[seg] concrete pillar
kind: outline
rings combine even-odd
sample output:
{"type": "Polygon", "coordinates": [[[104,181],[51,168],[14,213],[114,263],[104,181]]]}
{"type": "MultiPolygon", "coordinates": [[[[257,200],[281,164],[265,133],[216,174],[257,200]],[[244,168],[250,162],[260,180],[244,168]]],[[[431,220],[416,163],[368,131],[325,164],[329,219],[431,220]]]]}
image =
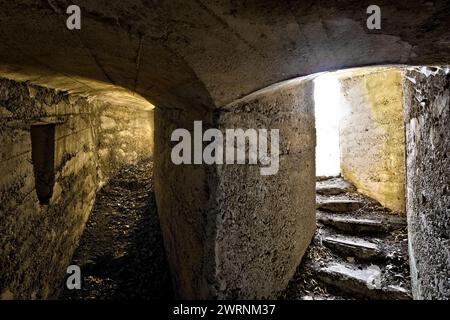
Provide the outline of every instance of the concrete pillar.
{"type": "Polygon", "coordinates": [[[450,113],[450,76],[449,69],[423,68],[415,68],[406,71],[404,81],[404,102],[406,123],[407,165],[407,209],[410,259],[413,293],[414,299],[450,299],[450,293],[450,169],[450,137],[449,133],[450,113]]]}
{"type": "Polygon", "coordinates": [[[179,298],[191,299],[195,298],[202,299],[210,297],[207,276],[211,276],[214,261],[213,252],[214,213],[210,209],[213,198],[213,186],[216,180],[212,169],[205,165],[174,165],[171,160],[171,149],[176,143],[171,143],[171,133],[178,128],[183,128],[192,132],[194,120],[202,120],[206,123],[210,123],[211,115],[210,111],[198,112],[193,110],[187,113],[184,109],[155,108],[155,138],[154,165],[155,193],[160,223],[163,234],[166,252],[171,272],[174,289],[179,298]]]}
{"type": "Polygon", "coordinates": [[[155,183],[157,203],[169,262],[171,267],[177,293],[183,298],[274,298],[278,292],[284,289],[293,275],[313,236],[315,229],[315,167],[314,154],[315,142],[313,84],[310,80],[297,79],[264,89],[211,113],[198,114],[164,109],[157,109],[155,121],[155,167],[155,183]],[[225,134],[226,129],[279,129],[280,151],[278,172],[273,175],[261,175],[261,165],[238,164],[190,165],[174,165],[170,158],[170,133],[176,128],[193,129],[193,120],[205,120],[203,126],[218,128],[225,134]]]}

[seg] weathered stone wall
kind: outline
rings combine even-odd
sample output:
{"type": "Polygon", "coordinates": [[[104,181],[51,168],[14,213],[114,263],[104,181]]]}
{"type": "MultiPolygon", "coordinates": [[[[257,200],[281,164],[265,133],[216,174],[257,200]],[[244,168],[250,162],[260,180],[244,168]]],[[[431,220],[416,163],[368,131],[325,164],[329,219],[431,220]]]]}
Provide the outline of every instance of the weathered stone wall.
{"type": "Polygon", "coordinates": [[[359,192],[377,200],[384,206],[401,213],[405,213],[405,190],[404,119],[402,101],[401,75],[399,69],[383,69],[372,71],[368,70],[359,74],[345,73],[341,80],[342,102],[342,117],[340,123],[340,135],[341,171],[342,176],[356,186],[359,192]]]}
{"type": "Polygon", "coordinates": [[[140,143],[145,143],[148,139],[139,142],[134,140],[133,133],[137,131],[140,137],[144,132],[148,132],[151,139],[152,123],[151,115],[141,120],[134,119],[148,114],[122,111],[117,117],[116,132],[113,127],[106,128],[101,126],[103,114],[115,114],[114,105],[93,101],[61,91],[38,86],[25,82],[18,82],[1,78],[0,86],[0,194],[0,298],[30,299],[51,297],[60,290],[61,282],[72,254],[77,245],[95,199],[96,192],[100,185],[121,166],[133,159],[151,156],[152,150],[143,148],[140,143]],[[36,192],[35,175],[33,171],[32,150],[30,131],[31,125],[55,123],[54,138],[54,163],[47,164],[54,167],[54,184],[48,205],[40,204],[36,192]],[[112,142],[110,151],[105,144],[108,138],[119,143],[118,150],[112,142]],[[111,157],[115,158],[114,166],[103,166],[111,157]],[[134,127],[124,129],[130,123],[135,123],[134,127]],[[129,138],[128,145],[122,146],[126,138],[129,138]],[[105,155],[98,151],[107,150],[105,155]]]}
{"type": "Polygon", "coordinates": [[[407,151],[407,208],[409,243],[411,272],[414,298],[419,299],[450,299],[450,150],[450,68],[441,69],[433,68],[415,68],[406,71],[404,81],[404,98],[407,151]]]}
{"type": "Polygon", "coordinates": [[[258,92],[225,107],[213,114],[209,109],[195,113],[186,113],[179,109],[157,109],[155,135],[155,187],[159,214],[169,261],[172,271],[176,292],[183,298],[272,298],[287,285],[300,261],[315,231],[315,174],[314,151],[315,145],[313,83],[308,79],[283,83],[258,92]],[[170,136],[175,128],[184,128],[193,131],[193,120],[203,120],[203,131],[211,127],[220,129],[225,134],[225,129],[250,128],[280,129],[280,166],[277,175],[261,176],[259,165],[174,165],[170,158],[171,149],[170,136]]]}

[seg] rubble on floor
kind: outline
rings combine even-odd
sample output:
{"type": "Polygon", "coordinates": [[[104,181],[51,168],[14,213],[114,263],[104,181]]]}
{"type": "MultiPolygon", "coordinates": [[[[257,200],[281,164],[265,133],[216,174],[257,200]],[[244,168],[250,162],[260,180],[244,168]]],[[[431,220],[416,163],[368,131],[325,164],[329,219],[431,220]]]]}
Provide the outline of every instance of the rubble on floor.
{"type": "Polygon", "coordinates": [[[158,218],[153,190],[153,164],[149,159],[132,166],[126,167],[98,192],[94,208],[89,218],[78,248],[74,254],[72,264],[80,266],[82,274],[82,290],[65,290],[59,299],[165,299],[173,297],[172,288],[164,251],[162,236],[158,218]]]}
{"type": "Polygon", "coordinates": [[[283,299],[325,300],[334,299],[411,299],[411,294],[407,245],[406,217],[395,214],[380,205],[375,201],[356,192],[354,187],[342,179],[337,177],[328,179],[321,178],[317,183],[317,230],[316,235],[294,277],[284,292],[279,297],[283,299]]]}

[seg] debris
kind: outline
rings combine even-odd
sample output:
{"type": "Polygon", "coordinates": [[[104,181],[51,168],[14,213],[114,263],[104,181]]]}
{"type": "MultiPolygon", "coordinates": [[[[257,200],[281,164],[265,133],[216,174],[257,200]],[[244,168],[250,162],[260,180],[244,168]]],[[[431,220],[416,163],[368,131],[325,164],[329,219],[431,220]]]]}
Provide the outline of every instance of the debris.
{"type": "Polygon", "coordinates": [[[59,298],[64,299],[144,299],[173,298],[172,287],[167,265],[153,191],[153,165],[151,161],[146,160],[134,165],[123,169],[104,186],[100,191],[77,250],[74,255],[71,264],[79,265],[82,271],[83,281],[82,290],[65,290],[59,298]]]}

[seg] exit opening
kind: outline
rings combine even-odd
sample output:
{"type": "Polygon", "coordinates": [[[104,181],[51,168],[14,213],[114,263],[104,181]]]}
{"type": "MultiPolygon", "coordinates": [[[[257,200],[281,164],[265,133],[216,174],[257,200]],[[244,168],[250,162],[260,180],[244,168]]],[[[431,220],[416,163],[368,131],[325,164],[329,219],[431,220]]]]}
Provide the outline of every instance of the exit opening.
{"type": "Polygon", "coordinates": [[[331,74],[326,74],[316,78],[314,81],[315,119],[316,123],[316,176],[338,176],[340,172],[339,128],[339,123],[341,115],[341,105],[340,84],[337,78],[331,74]]]}

